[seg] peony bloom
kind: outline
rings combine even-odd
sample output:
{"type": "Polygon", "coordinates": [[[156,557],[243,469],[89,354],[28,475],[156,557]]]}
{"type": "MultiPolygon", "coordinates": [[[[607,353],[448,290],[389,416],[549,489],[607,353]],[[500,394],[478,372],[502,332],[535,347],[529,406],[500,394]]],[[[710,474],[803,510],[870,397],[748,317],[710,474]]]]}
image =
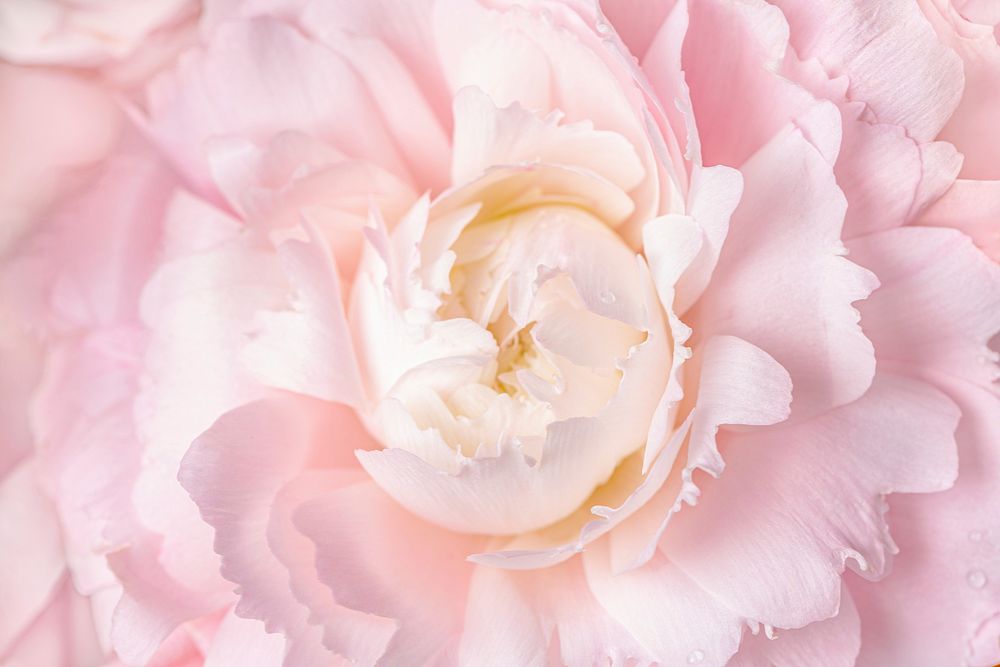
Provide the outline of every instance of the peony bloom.
{"type": "Polygon", "coordinates": [[[81,185],[25,212],[2,263],[0,458],[0,661],[14,665],[242,666],[419,665],[990,666],[1000,661],[1000,401],[992,339],[1000,328],[998,147],[990,121],[999,103],[998,15],[985,3],[936,0],[642,0],[215,0],[199,8],[174,0],[119,12],[119,3],[38,2],[17,33],[0,47],[12,76],[28,76],[21,63],[77,66],[115,118],[81,185]],[[105,27],[79,31],[83,15],[105,27]]]}

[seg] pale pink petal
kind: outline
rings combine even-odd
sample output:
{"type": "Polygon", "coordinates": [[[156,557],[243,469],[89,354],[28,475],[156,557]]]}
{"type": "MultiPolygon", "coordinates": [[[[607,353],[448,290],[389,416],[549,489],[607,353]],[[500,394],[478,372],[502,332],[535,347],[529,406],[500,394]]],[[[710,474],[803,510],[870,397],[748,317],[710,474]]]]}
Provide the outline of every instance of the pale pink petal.
{"type": "Polygon", "coordinates": [[[26,301],[27,318],[36,316],[28,309],[43,310],[38,327],[56,333],[96,326],[113,326],[136,323],[138,296],[154,265],[162,235],[162,217],[177,183],[162,160],[148,152],[149,147],[138,140],[129,140],[114,157],[107,161],[80,195],[62,201],[45,220],[45,225],[21,247],[21,262],[31,262],[24,270],[24,279],[38,285],[39,294],[30,289],[13,302],[26,301]]]}
{"type": "MultiPolygon", "coordinates": [[[[4,255],[17,239],[27,232],[53,198],[66,193],[72,184],[86,181],[74,170],[93,165],[110,150],[120,131],[121,115],[114,106],[111,97],[94,82],[63,72],[30,68],[20,68],[0,62],[0,255],[4,255]]],[[[0,51],[9,44],[3,35],[9,29],[1,14],[14,6],[7,3],[0,11],[0,51]]]]}
{"type": "Polygon", "coordinates": [[[450,119],[450,96],[445,92],[443,79],[430,34],[430,3],[426,1],[375,0],[370,2],[330,2],[303,0],[239,0],[227,3],[234,7],[213,7],[203,26],[213,31],[225,18],[265,16],[285,18],[344,58],[351,66],[370,94],[379,112],[379,119],[398,146],[402,158],[419,189],[441,190],[447,183],[450,119]]]}
{"type": "Polygon", "coordinates": [[[831,77],[847,75],[849,83],[847,98],[866,103],[876,121],[902,126],[917,142],[934,140],[954,109],[962,93],[963,81],[960,58],[938,40],[916,3],[905,0],[870,2],[863,0],[778,0],[777,4],[791,25],[791,44],[801,59],[817,58],[831,77]]]}
{"type": "MultiPolygon", "coordinates": [[[[34,444],[34,436],[30,429],[29,410],[33,390],[39,380],[43,365],[43,357],[41,345],[21,321],[14,316],[13,309],[4,309],[0,314],[0,377],[0,431],[3,435],[3,444],[0,448],[0,479],[4,478],[22,460],[31,455],[34,444]]],[[[21,285],[17,280],[8,281],[5,273],[0,273],[0,298],[5,298],[8,289],[14,290],[21,285]]]]}
{"type": "Polygon", "coordinates": [[[626,191],[635,188],[644,178],[644,170],[634,148],[622,136],[612,132],[594,130],[588,123],[560,124],[558,114],[540,118],[516,104],[500,110],[482,90],[470,87],[461,89],[456,95],[454,105],[455,125],[451,183],[460,184],[479,178],[488,168],[500,165],[513,165],[523,162],[540,162],[581,168],[594,172],[626,191]]]}
{"type": "MultiPolygon", "coordinates": [[[[327,664],[338,659],[357,665],[374,665],[381,658],[397,628],[396,621],[338,605],[331,590],[320,581],[316,564],[316,544],[294,527],[294,516],[299,507],[333,490],[365,479],[365,474],[356,468],[352,470],[334,469],[318,469],[303,473],[284,486],[274,499],[267,528],[268,547],[286,569],[291,594],[309,611],[309,627],[293,641],[289,641],[285,660],[288,665],[327,664]]],[[[365,435],[349,429],[341,434],[346,439],[364,439],[365,435]]]]}
{"type": "Polygon", "coordinates": [[[670,0],[601,0],[600,7],[616,32],[628,48],[631,54],[641,61],[645,55],[656,33],[673,6],[670,0]]]}
{"type": "Polygon", "coordinates": [[[854,667],[861,644],[861,634],[860,619],[852,598],[846,587],[842,586],[839,609],[836,616],[829,619],[813,622],[803,628],[772,633],[771,637],[759,632],[755,635],[745,635],[738,654],[728,663],[726,667],[796,667],[808,665],[823,665],[827,667],[854,667]]]}
{"type": "Polygon", "coordinates": [[[127,665],[145,665],[158,653],[162,645],[181,624],[214,612],[232,603],[231,596],[212,589],[193,590],[179,583],[159,563],[159,557],[162,552],[161,541],[154,536],[107,556],[109,565],[117,578],[122,584],[124,591],[114,611],[111,628],[111,642],[118,657],[127,665]]]}
{"type": "Polygon", "coordinates": [[[782,132],[743,166],[744,194],[731,221],[728,235],[709,287],[689,317],[699,323],[695,336],[723,333],[741,337],[772,355],[791,375],[794,388],[792,419],[801,419],[855,399],[869,387],[875,363],[872,347],[858,325],[858,314],[851,303],[867,296],[877,283],[873,275],[843,257],[846,251],[839,240],[846,202],[834,179],[830,164],[797,128],[782,132]]]}
{"type": "MultiPolygon", "coordinates": [[[[353,0],[333,3],[320,0],[309,0],[301,17],[305,28],[315,33],[327,43],[343,40],[344,36],[354,36],[385,44],[406,67],[420,93],[446,132],[450,131],[451,94],[446,85],[441,64],[437,57],[433,33],[433,0],[353,0]]],[[[394,112],[394,119],[406,119],[405,105],[399,105],[405,107],[394,112]]],[[[378,71],[362,69],[362,74],[367,76],[378,71]]],[[[424,126],[418,123],[413,129],[423,131],[424,126]]],[[[389,125],[396,127],[391,119],[389,125]]],[[[433,161],[435,157],[425,156],[433,161]]]]}
{"type": "Polygon", "coordinates": [[[152,0],[140,3],[106,2],[75,3],[58,0],[36,0],[6,4],[0,10],[0,57],[19,64],[89,66],[129,56],[140,46],[148,46],[149,36],[159,28],[177,23],[193,13],[195,3],[190,0],[152,0]]]}
{"type": "Polygon", "coordinates": [[[619,622],[609,615],[590,591],[580,559],[575,559],[556,567],[534,572],[513,572],[484,567],[476,568],[472,578],[460,652],[460,664],[474,666],[505,664],[529,665],[559,664],[575,667],[586,667],[606,661],[614,665],[629,664],[628,660],[638,660],[641,665],[650,662],[653,655],[625,630],[619,622]]]}
{"type": "Polygon", "coordinates": [[[316,545],[316,564],[320,579],[331,589],[338,603],[355,610],[397,620],[398,628],[382,658],[387,664],[417,664],[447,662],[457,649],[469,578],[474,566],[464,561],[465,555],[481,549],[483,539],[450,532],[425,523],[397,505],[373,483],[364,482],[332,490],[300,507],[295,514],[295,523],[316,545]]]}
{"type": "Polygon", "coordinates": [[[378,120],[378,111],[364,85],[346,61],[326,47],[310,41],[291,26],[273,18],[259,18],[225,23],[216,30],[207,49],[186,54],[176,69],[160,76],[148,87],[149,129],[164,149],[199,188],[210,188],[205,157],[205,140],[215,136],[239,135],[263,144],[278,132],[295,129],[317,136],[352,157],[368,160],[401,175],[407,174],[396,147],[378,120]],[[361,124],[367,131],[354,131],[361,124]]]}
{"type": "Polygon", "coordinates": [[[894,548],[884,518],[884,495],[893,492],[930,492],[948,488],[954,480],[957,464],[953,433],[959,415],[957,407],[947,397],[924,384],[898,376],[881,373],[863,398],[805,422],[772,427],[747,434],[729,433],[721,440],[728,469],[721,480],[703,480],[700,503],[677,514],[660,546],[665,555],[722,604],[747,619],[780,628],[797,628],[835,615],[839,604],[841,574],[849,558],[867,578],[883,576],[894,548]]]}
{"type": "Polygon", "coordinates": [[[265,632],[264,624],[256,620],[251,620],[239,617],[233,612],[229,612],[223,620],[212,639],[202,667],[273,667],[280,664],[285,647],[285,642],[281,634],[269,634],[265,632]]]}
{"type": "MultiPolygon", "coordinates": [[[[136,327],[93,329],[89,334],[49,345],[43,380],[36,390],[31,412],[42,468],[59,510],[64,533],[66,556],[75,586],[80,593],[90,595],[115,587],[117,582],[105,564],[104,553],[134,539],[130,494],[133,479],[138,469],[141,450],[135,434],[132,412],[132,400],[137,389],[144,335],[136,327]]],[[[109,590],[112,600],[118,594],[109,590]]]]}
{"type": "Polygon", "coordinates": [[[593,594],[607,613],[646,649],[659,664],[668,665],[698,664],[707,667],[722,667],[738,648],[743,620],[740,614],[728,608],[662,554],[658,553],[645,567],[620,574],[613,573],[606,543],[599,543],[583,555],[587,581],[593,594]]]}
{"type": "Polygon", "coordinates": [[[953,230],[912,227],[853,240],[858,259],[883,275],[883,287],[872,296],[879,298],[863,316],[886,367],[930,381],[956,400],[963,412],[958,434],[960,469],[957,484],[947,492],[929,497],[898,497],[890,500],[890,518],[901,552],[894,563],[894,572],[876,587],[852,581],[852,591],[859,603],[863,621],[862,666],[882,665],[891,656],[918,667],[930,667],[962,656],[968,665],[991,666],[999,657],[996,652],[999,629],[993,617],[1000,611],[1000,597],[996,583],[1000,578],[995,546],[1000,529],[996,519],[997,423],[1000,405],[995,394],[996,355],[986,346],[1000,327],[1000,268],[974,247],[968,238],[953,230]],[[919,322],[914,311],[915,304],[922,304],[919,322]]]}
{"type": "MultiPolygon", "coordinates": [[[[728,232],[730,219],[743,193],[743,179],[739,171],[720,166],[701,169],[696,169],[693,174],[688,203],[689,216],[700,228],[703,241],[690,266],[682,270],[676,281],[676,293],[673,309],[682,316],[696,301],[710,281],[728,232]]],[[[644,235],[644,251],[649,252],[648,242],[644,235]]]]}
{"type": "Polygon", "coordinates": [[[881,367],[891,368],[896,372],[921,376],[929,372],[961,377],[987,387],[997,378],[996,355],[987,345],[1000,327],[1000,267],[975,248],[969,238],[957,231],[949,229],[906,227],[860,238],[850,242],[852,257],[878,274],[883,286],[860,306],[865,331],[875,344],[881,367]]]}
{"type": "MultiPolygon", "coordinates": [[[[145,446],[142,464],[132,495],[139,521],[164,539],[161,562],[170,574],[197,591],[224,591],[225,583],[218,574],[218,563],[211,550],[211,529],[198,518],[197,507],[175,480],[180,462],[190,443],[225,411],[269,394],[240,364],[239,353],[257,310],[280,308],[287,288],[272,250],[259,240],[246,235],[211,245],[206,251],[192,249],[163,264],[144,288],[141,305],[143,323],[152,331],[144,359],[145,380],[134,404],[137,434],[145,446]]],[[[199,222],[205,227],[220,224],[210,215],[200,215],[199,222]]]]}
{"type": "Polygon", "coordinates": [[[17,638],[47,606],[51,598],[57,593],[66,571],[58,519],[50,499],[46,496],[37,479],[37,467],[34,460],[28,459],[19,464],[0,481],[0,516],[4,517],[0,525],[0,554],[3,558],[0,594],[0,657],[12,646],[17,638]]]}
{"type": "Polygon", "coordinates": [[[944,195],[927,209],[923,216],[918,219],[917,224],[935,227],[955,227],[968,235],[983,252],[995,261],[1000,261],[1000,181],[981,181],[958,179],[944,195]]]}
{"type": "Polygon", "coordinates": [[[961,6],[976,4],[936,0],[922,0],[919,4],[943,44],[951,48],[961,59],[965,84],[959,104],[940,133],[939,139],[953,143],[964,156],[961,177],[971,179],[1000,179],[996,157],[1000,148],[1000,137],[994,120],[1000,111],[1000,46],[996,29],[996,17],[982,16],[979,23],[972,15],[976,12],[961,6]]]}
{"type": "MultiPolygon", "coordinates": [[[[705,164],[739,166],[792,119],[814,103],[812,95],[777,75],[788,43],[788,26],[780,10],[762,1],[731,3],[709,0],[692,2],[678,2],[677,9],[688,4],[689,24],[684,38],[681,62],[685,80],[690,89],[690,96],[705,164]]],[[[652,46],[644,64],[662,98],[678,94],[663,87],[664,75],[659,72],[664,63],[653,60],[654,53],[673,47],[663,42],[662,47],[657,39],[652,46]]]]}
{"type": "Polygon", "coordinates": [[[506,107],[515,101],[528,110],[545,113],[556,110],[563,112],[567,123],[588,121],[598,130],[614,131],[624,137],[638,152],[646,177],[632,193],[637,207],[632,219],[640,224],[659,212],[660,196],[659,168],[655,163],[642,106],[642,95],[624,58],[605,47],[593,23],[596,17],[568,6],[554,5],[547,7],[548,13],[518,7],[488,8],[473,0],[449,0],[436,3],[433,12],[437,53],[452,92],[473,85],[488,95],[498,107],[506,107]],[[454,25],[463,25],[463,30],[454,30],[454,25]]]}
{"type": "Polygon", "coordinates": [[[908,667],[935,667],[954,664],[972,667],[993,667],[1000,659],[1000,514],[995,510],[1000,504],[996,481],[1000,472],[1000,419],[1000,401],[995,395],[961,380],[939,379],[937,384],[954,398],[963,412],[956,438],[959,444],[959,477],[953,489],[926,496],[891,496],[888,515],[900,553],[894,558],[892,573],[876,585],[853,577],[848,580],[862,618],[862,644],[858,667],[882,667],[888,664],[904,664],[908,667]]]}
{"type": "Polygon", "coordinates": [[[653,465],[647,477],[634,494],[619,508],[603,513],[612,523],[622,515],[626,522],[610,535],[612,568],[617,572],[641,566],[652,557],[672,518],[685,503],[692,505],[698,502],[700,491],[693,479],[694,470],[701,470],[717,478],[723,473],[725,463],[718,449],[717,438],[721,426],[775,425],[788,417],[794,389],[787,372],[769,354],[736,337],[721,336],[711,338],[695,350],[690,364],[698,369],[699,385],[693,408],[686,419],[689,426],[684,464],[677,470],[677,462],[686,434],[677,433],[653,465]]]}
{"type": "Polygon", "coordinates": [[[241,617],[264,620],[268,632],[285,632],[292,646],[307,629],[308,608],[300,604],[289,588],[287,570],[269,548],[267,531],[269,515],[278,491],[304,470],[316,465],[357,467],[351,451],[365,442],[357,437],[364,433],[352,411],[344,407],[300,397],[286,397],[252,403],[227,413],[194,442],[181,464],[179,480],[198,505],[202,516],[215,530],[214,549],[222,557],[221,574],[238,587],[240,598],[235,609],[241,617]],[[345,442],[340,438],[356,436],[345,442]]]}
{"type": "MultiPolygon", "coordinates": [[[[6,667],[38,667],[52,665],[62,667],[92,667],[101,664],[105,656],[97,636],[88,599],[75,592],[69,579],[63,579],[53,592],[44,609],[23,632],[11,646],[0,648],[0,662],[6,667]]],[[[5,572],[4,576],[11,576],[5,572]]]]}
{"type": "Polygon", "coordinates": [[[306,227],[311,236],[309,244],[293,239],[279,245],[277,253],[291,286],[288,309],[260,312],[255,316],[255,327],[242,354],[242,360],[260,381],[270,386],[359,407],[365,402],[349,326],[346,317],[338,271],[329,249],[316,230],[306,227]]]}

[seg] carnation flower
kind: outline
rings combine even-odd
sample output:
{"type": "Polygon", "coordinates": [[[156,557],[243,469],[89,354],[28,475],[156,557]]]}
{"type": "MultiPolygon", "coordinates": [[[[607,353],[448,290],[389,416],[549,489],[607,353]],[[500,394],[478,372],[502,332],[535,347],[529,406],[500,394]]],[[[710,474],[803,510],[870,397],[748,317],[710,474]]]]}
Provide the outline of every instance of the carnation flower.
{"type": "MultiPolygon", "coordinates": [[[[44,2],[4,8],[0,76],[44,78],[48,88],[26,97],[90,94],[102,107],[46,153],[34,171],[61,179],[20,210],[2,259],[0,503],[4,572],[0,577],[0,659],[15,665],[609,665],[986,667],[1000,661],[1000,443],[996,353],[988,346],[1000,327],[999,149],[990,122],[1000,108],[998,15],[982,2],[816,0],[606,0],[219,0],[144,4],[44,2]]],[[[15,157],[31,147],[9,141],[15,157]]]]}

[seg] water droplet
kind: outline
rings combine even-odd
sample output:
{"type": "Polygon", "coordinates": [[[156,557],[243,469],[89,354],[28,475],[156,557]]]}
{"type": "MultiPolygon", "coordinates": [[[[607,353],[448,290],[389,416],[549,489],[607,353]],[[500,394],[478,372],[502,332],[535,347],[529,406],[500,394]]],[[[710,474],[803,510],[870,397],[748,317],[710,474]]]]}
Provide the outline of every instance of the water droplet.
{"type": "Polygon", "coordinates": [[[705,656],[704,652],[700,649],[696,649],[689,654],[687,658],[687,664],[696,664],[700,663],[704,660],[705,656]]]}
{"type": "Polygon", "coordinates": [[[608,290],[605,290],[600,293],[599,297],[600,301],[606,304],[614,303],[616,301],[616,297],[614,293],[608,290]]]}
{"type": "Polygon", "coordinates": [[[973,542],[981,542],[983,538],[983,532],[976,530],[969,532],[968,539],[973,542]]]}
{"type": "Polygon", "coordinates": [[[608,35],[611,31],[611,26],[603,20],[598,20],[595,27],[598,33],[602,35],[608,35]]]}
{"type": "Polygon", "coordinates": [[[987,583],[987,578],[985,573],[981,570],[977,569],[972,569],[967,574],[967,581],[970,587],[977,589],[981,589],[985,587],[987,583]]]}

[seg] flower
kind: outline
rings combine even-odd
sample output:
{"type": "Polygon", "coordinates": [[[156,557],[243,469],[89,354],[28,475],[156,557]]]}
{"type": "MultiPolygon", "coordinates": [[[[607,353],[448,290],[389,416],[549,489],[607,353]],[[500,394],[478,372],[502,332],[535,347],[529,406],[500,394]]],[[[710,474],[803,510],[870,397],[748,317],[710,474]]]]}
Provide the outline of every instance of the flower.
{"type": "MultiPolygon", "coordinates": [[[[130,123],[84,186],[29,222],[4,264],[2,289],[10,304],[0,339],[21,363],[3,370],[14,409],[1,424],[13,445],[0,462],[0,508],[25,507],[3,542],[30,545],[31,560],[11,551],[3,598],[16,601],[0,620],[0,655],[45,661],[38,650],[61,651],[81,664],[423,665],[658,664],[988,665],[996,662],[1000,612],[996,469],[996,354],[987,346],[1000,327],[1000,270],[997,264],[992,134],[979,140],[997,69],[995,17],[975,3],[832,0],[627,2],[467,0],[336,2],[248,0],[205,3],[191,48],[162,50],[132,78],[102,68],[97,88],[117,86],[130,123]]],[[[47,45],[76,65],[93,66],[66,36],[47,45]]]]}

